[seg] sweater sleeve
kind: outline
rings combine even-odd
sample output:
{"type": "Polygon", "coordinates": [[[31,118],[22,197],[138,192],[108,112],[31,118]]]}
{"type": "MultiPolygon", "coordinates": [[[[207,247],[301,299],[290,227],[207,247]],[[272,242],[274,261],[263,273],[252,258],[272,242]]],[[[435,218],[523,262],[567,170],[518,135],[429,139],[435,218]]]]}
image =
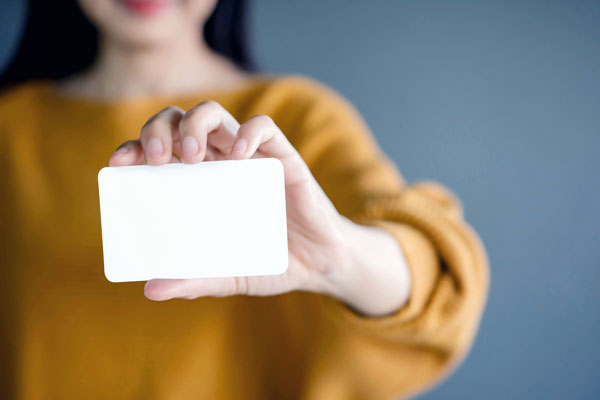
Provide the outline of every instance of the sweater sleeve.
{"type": "Polygon", "coordinates": [[[488,265],[486,255],[478,236],[464,220],[460,203],[450,191],[437,183],[423,182],[406,185],[395,167],[380,150],[362,119],[345,100],[330,90],[310,81],[302,80],[295,83],[299,91],[314,93],[302,101],[295,122],[282,118],[282,128],[307,162],[315,177],[340,213],[359,223],[380,227],[396,238],[407,261],[412,278],[411,294],[407,304],[391,316],[376,318],[361,317],[337,300],[322,295],[322,306],[327,317],[343,337],[351,336],[352,340],[339,339],[335,341],[339,354],[353,354],[350,382],[361,380],[361,392],[368,393],[364,398],[384,398],[421,391],[448,375],[467,353],[474,339],[484,306],[488,287],[488,265]]]}

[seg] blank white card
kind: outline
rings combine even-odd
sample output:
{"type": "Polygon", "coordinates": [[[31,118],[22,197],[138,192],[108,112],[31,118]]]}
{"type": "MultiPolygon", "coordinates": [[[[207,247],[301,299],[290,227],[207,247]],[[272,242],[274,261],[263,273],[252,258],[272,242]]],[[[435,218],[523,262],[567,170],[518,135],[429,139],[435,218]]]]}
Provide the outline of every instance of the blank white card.
{"type": "Polygon", "coordinates": [[[276,158],[204,162],[191,165],[179,163],[154,166],[105,167],[98,173],[105,276],[111,282],[141,281],[157,278],[170,279],[270,275],[285,273],[288,265],[287,232],[284,179],[282,164],[276,158]]]}

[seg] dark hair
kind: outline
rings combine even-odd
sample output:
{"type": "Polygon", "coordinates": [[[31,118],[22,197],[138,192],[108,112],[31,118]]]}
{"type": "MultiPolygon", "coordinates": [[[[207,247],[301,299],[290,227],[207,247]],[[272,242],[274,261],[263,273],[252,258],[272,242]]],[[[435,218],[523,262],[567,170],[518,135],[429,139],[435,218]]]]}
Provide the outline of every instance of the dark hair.
{"type": "MultiPolygon", "coordinates": [[[[28,16],[20,47],[10,64],[0,78],[0,88],[34,79],[60,79],[86,68],[93,62],[98,46],[98,34],[93,26],[82,13],[75,0],[50,1],[46,0],[29,0],[28,16]]],[[[208,46],[218,53],[228,58],[244,70],[252,70],[254,66],[248,46],[247,0],[218,0],[216,7],[204,27],[203,33],[208,46]]]]}

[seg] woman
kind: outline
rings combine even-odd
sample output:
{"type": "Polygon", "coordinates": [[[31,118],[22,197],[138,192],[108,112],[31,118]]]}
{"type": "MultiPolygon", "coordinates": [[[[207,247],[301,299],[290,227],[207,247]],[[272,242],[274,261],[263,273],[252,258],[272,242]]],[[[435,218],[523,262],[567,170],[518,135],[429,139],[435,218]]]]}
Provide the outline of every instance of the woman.
{"type": "MultiPolygon", "coordinates": [[[[301,77],[266,77],[251,73],[243,39],[243,3],[237,1],[101,0],[79,0],[82,10],[99,31],[98,51],[90,65],[76,73],[93,54],[88,43],[81,54],[71,42],[52,42],[52,49],[38,46],[32,56],[50,52],[41,65],[31,62],[31,34],[26,34],[23,48],[4,79],[5,85],[30,78],[57,77],[12,86],[0,99],[2,206],[2,317],[3,391],[15,398],[124,398],[209,398],[238,399],[293,398],[311,399],[386,398],[411,395],[437,382],[463,359],[474,337],[487,292],[487,262],[478,238],[462,219],[460,205],[450,192],[434,183],[405,186],[392,164],[383,156],[355,111],[331,90],[301,77]],[[103,278],[96,175],[100,167],[176,162],[195,163],[221,159],[242,159],[274,156],[284,164],[288,221],[289,269],[284,275],[267,277],[148,281],[144,288],[145,299],[138,284],[110,284],[103,278]],[[82,56],[65,67],[64,61],[82,56]]],[[[42,16],[85,44],[83,20],[42,16]]],[[[60,6],[33,2],[31,27],[43,6],[49,14],[60,6]]]]}

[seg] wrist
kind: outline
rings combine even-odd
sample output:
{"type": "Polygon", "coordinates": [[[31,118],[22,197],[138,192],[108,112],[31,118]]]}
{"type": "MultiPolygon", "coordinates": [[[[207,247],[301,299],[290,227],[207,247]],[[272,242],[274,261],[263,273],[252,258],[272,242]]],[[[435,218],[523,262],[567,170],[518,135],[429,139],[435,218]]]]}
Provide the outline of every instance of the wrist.
{"type": "Polygon", "coordinates": [[[400,309],[408,300],[410,294],[411,280],[407,264],[401,249],[396,239],[386,231],[377,227],[359,225],[340,215],[340,229],[347,244],[347,255],[326,277],[327,294],[336,298],[363,315],[376,317],[390,314],[400,309]]]}

